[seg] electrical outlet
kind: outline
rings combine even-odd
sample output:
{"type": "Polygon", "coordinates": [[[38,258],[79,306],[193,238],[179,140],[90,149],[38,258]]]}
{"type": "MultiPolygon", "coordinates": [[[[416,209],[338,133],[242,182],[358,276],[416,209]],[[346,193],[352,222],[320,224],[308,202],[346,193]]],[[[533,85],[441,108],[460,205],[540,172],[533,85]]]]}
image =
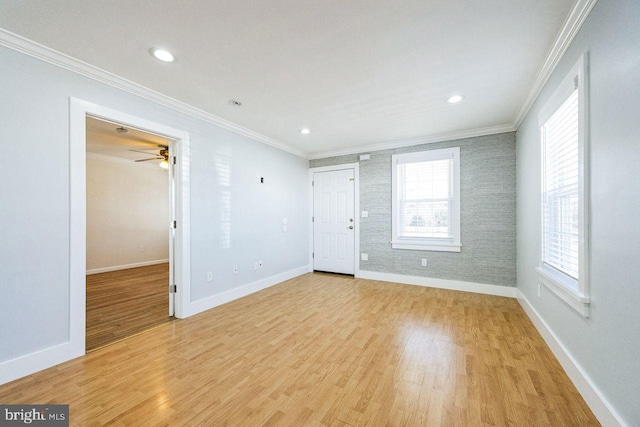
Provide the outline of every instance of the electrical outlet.
{"type": "Polygon", "coordinates": [[[366,253],[361,253],[361,260],[364,261],[368,261],[368,254],[366,253]]]}
{"type": "Polygon", "coordinates": [[[537,295],[539,299],[541,296],[541,285],[539,282],[537,290],[537,295]]]}
{"type": "Polygon", "coordinates": [[[421,261],[421,265],[422,267],[426,267],[427,265],[427,259],[422,259],[421,261]]]}
{"type": "Polygon", "coordinates": [[[263,267],[263,263],[260,259],[258,262],[258,268],[262,268],[263,267]]]}
{"type": "Polygon", "coordinates": [[[139,252],[144,252],[144,247],[145,246],[141,245],[139,247],[139,252]]]}
{"type": "Polygon", "coordinates": [[[213,280],[213,274],[210,270],[210,272],[207,272],[207,281],[209,282],[213,280]]]}
{"type": "Polygon", "coordinates": [[[259,268],[258,261],[255,261],[254,264],[254,270],[257,270],[259,268]]]}
{"type": "Polygon", "coordinates": [[[239,266],[235,265],[233,267],[233,274],[237,274],[238,272],[238,267],[239,266]]]}

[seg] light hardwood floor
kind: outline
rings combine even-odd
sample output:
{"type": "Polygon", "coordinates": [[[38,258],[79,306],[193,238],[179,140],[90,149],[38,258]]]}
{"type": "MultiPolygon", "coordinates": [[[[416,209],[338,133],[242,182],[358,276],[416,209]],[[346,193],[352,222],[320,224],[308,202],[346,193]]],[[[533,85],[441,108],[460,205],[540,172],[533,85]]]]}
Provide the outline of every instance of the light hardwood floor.
{"type": "Polygon", "coordinates": [[[90,351],[121,339],[146,330],[157,325],[171,321],[168,314],[169,302],[168,292],[169,280],[169,263],[161,264],[116,271],[90,275],[86,279],[86,348],[90,351]]]}
{"type": "Polygon", "coordinates": [[[596,420],[515,299],[317,274],[308,274],[184,320],[177,320],[95,351],[91,354],[0,387],[0,403],[70,403],[71,425],[155,425],[190,426],[213,425],[246,426],[275,425],[383,426],[387,425],[432,426],[532,425],[573,426],[599,425],[596,420]]]}

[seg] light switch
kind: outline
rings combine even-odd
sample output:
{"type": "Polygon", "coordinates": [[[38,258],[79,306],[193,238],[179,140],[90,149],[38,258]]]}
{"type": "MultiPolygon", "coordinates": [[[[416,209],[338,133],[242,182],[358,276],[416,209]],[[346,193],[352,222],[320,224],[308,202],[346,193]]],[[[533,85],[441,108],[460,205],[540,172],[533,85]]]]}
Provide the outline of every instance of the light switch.
{"type": "Polygon", "coordinates": [[[368,261],[368,254],[364,253],[361,253],[361,260],[364,261],[368,261]]]}
{"type": "Polygon", "coordinates": [[[363,218],[367,218],[368,216],[368,211],[362,211],[361,213],[361,217],[363,218]]]}

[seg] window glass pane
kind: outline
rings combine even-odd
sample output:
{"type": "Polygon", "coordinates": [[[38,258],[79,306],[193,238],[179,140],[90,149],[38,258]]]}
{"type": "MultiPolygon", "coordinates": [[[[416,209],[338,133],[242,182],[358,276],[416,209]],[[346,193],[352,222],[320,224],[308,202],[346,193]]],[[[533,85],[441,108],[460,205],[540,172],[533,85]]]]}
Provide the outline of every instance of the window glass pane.
{"type": "Polygon", "coordinates": [[[452,182],[452,175],[453,159],[448,159],[439,160],[397,164],[397,179],[398,233],[400,237],[435,238],[451,239],[452,199],[453,195],[452,182]]]}
{"type": "Polygon", "coordinates": [[[543,262],[552,267],[578,280],[579,264],[579,188],[578,115],[578,91],[576,90],[549,119],[542,127],[543,151],[543,262]]]}

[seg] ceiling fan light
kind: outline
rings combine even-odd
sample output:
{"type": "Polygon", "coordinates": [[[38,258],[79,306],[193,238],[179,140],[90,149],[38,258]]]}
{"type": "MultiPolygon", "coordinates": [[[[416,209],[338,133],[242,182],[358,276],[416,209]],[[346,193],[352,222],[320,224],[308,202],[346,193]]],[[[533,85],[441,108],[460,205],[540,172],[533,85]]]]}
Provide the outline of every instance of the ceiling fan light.
{"type": "Polygon", "coordinates": [[[167,159],[163,159],[159,166],[163,169],[167,169],[169,168],[169,164],[167,159]]]}
{"type": "Polygon", "coordinates": [[[150,52],[152,56],[161,61],[166,62],[173,62],[175,58],[174,57],[172,53],[164,49],[154,48],[152,48],[148,50],[150,52]]]}

